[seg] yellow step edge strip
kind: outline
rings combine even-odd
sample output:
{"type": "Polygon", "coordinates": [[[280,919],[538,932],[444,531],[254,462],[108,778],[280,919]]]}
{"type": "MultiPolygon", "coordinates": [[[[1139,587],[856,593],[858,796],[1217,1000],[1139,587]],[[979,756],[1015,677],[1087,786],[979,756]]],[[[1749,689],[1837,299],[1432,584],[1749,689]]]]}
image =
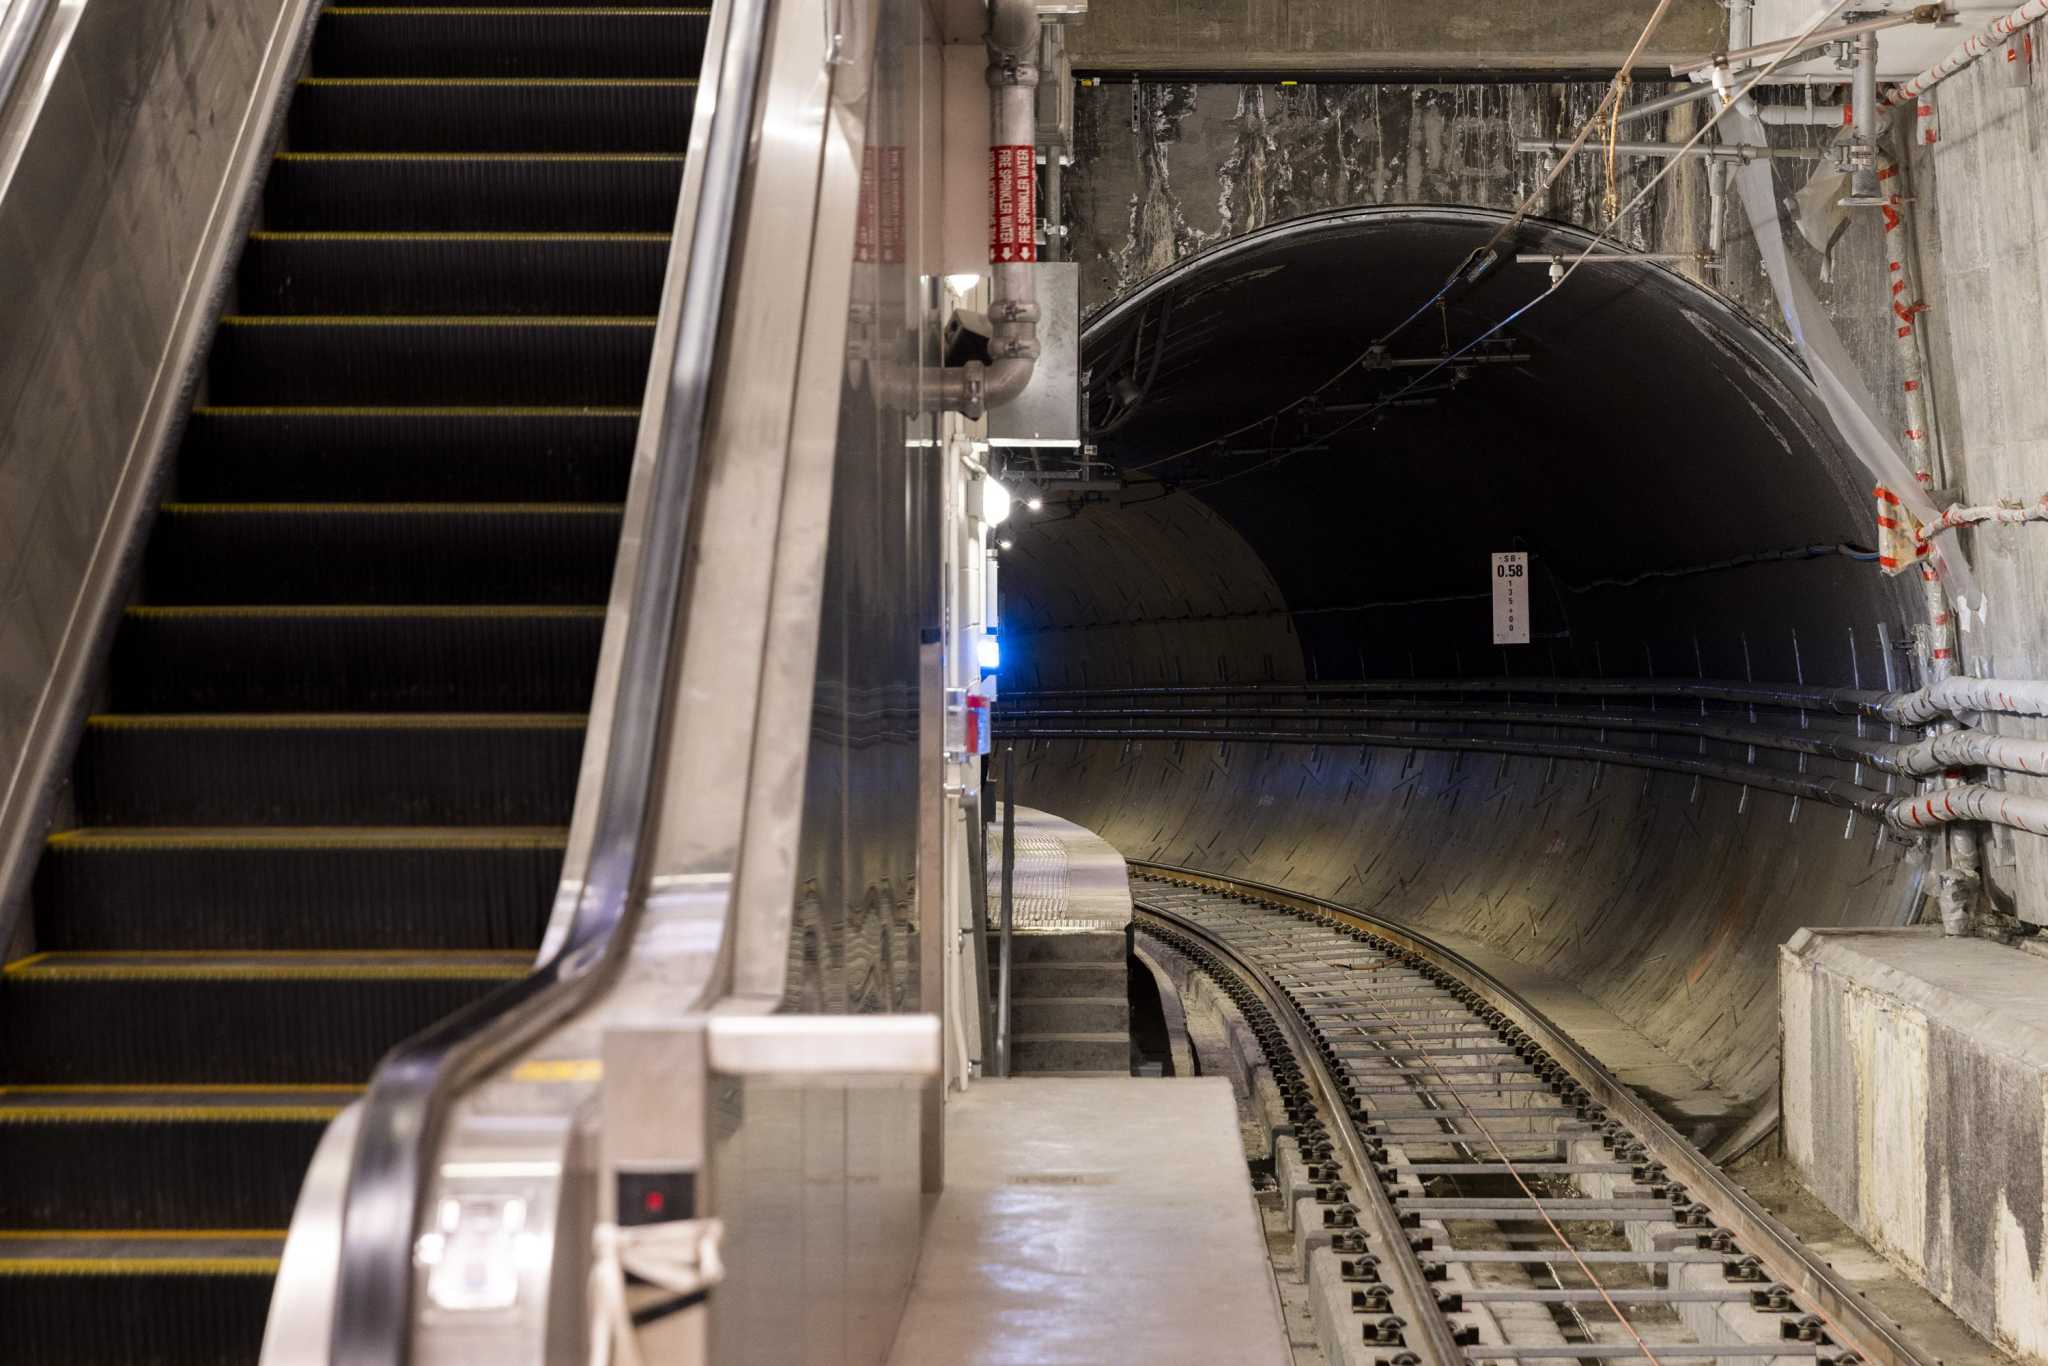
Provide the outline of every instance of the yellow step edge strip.
{"type": "Polygon", "coordinates": [[[47,848],[85,852],[135,852],[155,850],[201,850],[229,852],[339,850],[490,851],[515,850],[566,850],[567,828],[478,828],[469,832],[452,826],[410,830],[300,827],[270,831],[77,829],[51,834],[45,843],[47,848]]]}
{"type": "Polygon", "coordinates": [[[0,1254],[0,1277],[20,1277],[185,1275],[198,1276],[276,1276],[282,1261],[278,1257],[110,1258],[10,1258],[0,1254]]]}
{"type": "Polygon", "coordinates": [[[343,1106],[117,1106],[0,1106],[0,1125],[101,1123],[192,1122],[214,1122],[226,1124],[263,1123],[328,1123],[341,1113],[343,1106]]]}
{"type": "Polygon", "coordinates": [[[291,328],[324,326],[349,327],[397,326],[418,327],[510,327],[529,326],[583,329],[594,328],[653,328],[658,320],[653,317],[629,316],[482,315],[284,315],[225,315],[219,320],[222,326],[291,328]]]}
{"type": "Polygon", "coordinates": [[[383,503],[237,503],[165,502],[158,510],[172,515],[279,514],[356,515],[394,514],[415,515],[527,515],[544,514],[620,516],[623,503],[465,503],[405,502],[383,503]]]}
{"type": "Polygon", "coordinates": [[[525,420],[552,417],[639,418],[638,407],[610,406],[425,406],[247,405],[201,405],[192,408],[194,415],[235,418],[278,417],[378,417],[411,418],[450,417],[458,418],[501,417],[525,420]]]}
{"type": "Polygon", "coordinates": [[[595,78],[577,77],[304,77],[298,83],[302,87],[352,88],[437,87],[529,88],[534,87],[573,88],[656,88],[685,89],[697,87],[698,78],[656,78],[634,77],[595,78]]]}
{"type": "Polygon", "coordinates": [[[367,1088],[362,1084],[284,1083],[179,1083],[103,1084],[74,1083],[0,1086],[0,1102],[11,1096],[107,1094],[191,1095],[210,1094],[236,1095],[291,1094],[363,1094],[367,1088]]]}
{"type": "Polygon", "coordinates": [[[232,1241],[281,1240],[288,1234],[286,1229],[173,1229],[139,1228],[135,1229],[0,1229],[0,1242],[40,1242],[94,1240],[151,1241],[232,1241]]]}
{"type": "Polygon", "coordinates": [[[268,621],[280,619],[418,618],[432,620],[489,619],[595,620],[604,618],[608,610],[604,606],[518,605],[441,606],[313,604],[278,606],[132,606],[124,609],[124,615],[139,620],[193,620],[238,619],[268,621]]]}
{"type": "Polygon", "coordinates": [[[214,982],[358,982],[437,981],[511,982],[526,976],[530,966],[497,968],[463,965],[443,967],[360,964],[346,967],[241,965],[94,965],[44,964],[28,970],[12,965],[1,976],[24,981],[101,983],[151,981],[214,982]]]}
{"type": "Polygon", "coordinates": [[[360,242],[559,243],[637,243],[662,244],[672,241],[672,234],[647,232],[515,232],[459,231],[299,231],[256,230],[249,234],[250,240],[272,242],[360,242]]]}
{"type": "Polygon", "coordinates": [[[683,163],[687,158],[681,153],[633,152],[481,152],[389,151],[282,151],[275,154],[278,161],[309,163],[340,162],[529,162],[618,163],[683,163]]]}
{"type": "Polygon", "coordinates": [[[89,728],[113,731],[190,730],[540,730],[563,731],[583,730],[587,725],[587,713],[258,713],[138,714],[91,714],[86,722],[89,728]]]}
{"type": "Polygon", "coordinates": [[[480,15],[493,17],[516,16],[571,17],[595,15],[601,17],[648,16],[709,17],[709,8],[683,6],[670,8],[639,6],[604,7],[522,6],[378,6],[330,5],[322,12],[331,15],[397,17],[428,16],[451,17],[480,15]]]}

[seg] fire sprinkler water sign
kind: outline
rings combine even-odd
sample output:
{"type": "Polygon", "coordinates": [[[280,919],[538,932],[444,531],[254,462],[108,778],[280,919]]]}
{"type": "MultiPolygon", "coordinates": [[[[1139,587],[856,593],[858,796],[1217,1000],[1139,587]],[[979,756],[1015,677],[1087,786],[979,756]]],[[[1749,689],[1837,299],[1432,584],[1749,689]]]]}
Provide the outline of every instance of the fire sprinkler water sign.
{"type": "Polygon", "coordinates": [[[1492,570],[1493,644],[1528,644],[1530,640],[1528,595],[1528,556],[1526,552],[1502,552],[1491,555],[1492,570]]]}
{"type": "Polygon", "coordinates": [[[991,184],[990,263],[1011,264],[1035,261],[1035,208],[1036,181],[1034,148],[1029,145],[999,145],[991,148],[991,184]]]}

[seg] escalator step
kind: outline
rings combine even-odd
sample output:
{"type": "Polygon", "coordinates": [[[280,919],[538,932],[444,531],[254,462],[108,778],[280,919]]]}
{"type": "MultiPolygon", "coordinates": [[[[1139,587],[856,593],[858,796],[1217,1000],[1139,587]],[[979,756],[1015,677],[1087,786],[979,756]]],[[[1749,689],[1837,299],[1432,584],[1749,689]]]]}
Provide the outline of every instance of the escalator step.
{"type": "Polygon", "coordinates": [[[190,417],[176,472],[181,501],[321,502],[338,500],[579,502],[624,502],[640,415],[636,408],[412,408],[200,407],[190,417]]]}
{"type": "Polygon", "coordinates": [[[190,1093],[147,1089],[80,1093],[68,1087],[42,1091],[0,1091],[0,1166],[11,1178],[0,1185],[0,1227],[130,1230],[281,1228],[289,1224],[303,1176],[322,1131],[357,1092],[190,1093]],[[148,1180],[109,1181],[109,1173],[148,1172],[148,1180]]]}
{"type": "Polygon", "coordinates": [[[650,316],[657,310],[670,239],[667,234],[550,235],[523,233],[255,233],[250,238],[239,267],[240,308],[258,314],[485,315],[543,315],[650,316]]]}
{"type": "Polygon", "coordinates": [[[309,77],[300,82],[288,113],[288,142],[293,151],[610,152],[683,152],[687,146],[696,95],[695,79],[539,79],[399,77],[345,78],[309,77]]]}
{"type": "Polygon", "coordinates": [[[0,1240],[0,1322],[6,1323],[8,1360],[36,1366],[83,1363],[135,1366],[220,1366],[258,1361],[282,1234],[268,1239],[182,1239],[176,1247],[102,1238],[0,1240]]]}
{"type": "Polygon", "coordinates": [[[474,604],[593,605],[607,601],[621,513],[615,505],[431,504],[179,504],[160,508],[146,556],[145,595],[152,605],[474,604]]]}
{"type": "Polygon", "coordinates": [[[308,231],[604,231],[669,232],[674,224],[684,167],[680,154],[523,155],[284,153],[276,157],[264,189],[265,218],[270,229],[308,231]]]}
{"type": "Polygon", "coordinates": [[[343,713],[326,715],[102,715],[88,719],[74,772],[74,799],[83,824],[101,826],[397,825],[553,825],[566,823],[573,803],[586,723],[582,715],[343,713]]]}
{"type": "Polygon", "coordinates": [[[568,832],[560,827],[263,828],[251,829],[78,829],[53,835],[40,864],[34,891],[39,946],[47,950],[340,950],[380,948],[495,950],[537,948],[560,873],[568,832]]]}
{"type": "Polygon", "coordinates": [[[627,406],[640,404],[646,384],[654,331],[653,317],[514,317],[232,316],[222,318],[209,359],[210,402],[222,405],[486,405],[508,401],[524,406],[577,405],[627,406]]]}
{"type": "Polygon", "coordinates": [[[119,712],[177,712],[307,710],[581,712],[589,706],[605,612],[598,607],[463,607],[365,608],[347,607],[136,607],[126,611],[114,647],[108,710],[119,712]]]}
{"type": "Polygon", "coordinates": [[[388,1048],[530,970],[531,954],[51,954],[21,960],[0,973],[0,1078],[18,1085],[354,1085],[362,1083],[388,1048]]]}
{"type": "Polygon", "coordinates": [[[313,46],[310,70],[319,75],[383,76],[608,77],[693,76],[701,62],[709,21],[709,8],[641,5],[626,10],[603,7],[527,9],[420,7],[408,11],[384,6],[331,5],[322,13],[313,46]]]}

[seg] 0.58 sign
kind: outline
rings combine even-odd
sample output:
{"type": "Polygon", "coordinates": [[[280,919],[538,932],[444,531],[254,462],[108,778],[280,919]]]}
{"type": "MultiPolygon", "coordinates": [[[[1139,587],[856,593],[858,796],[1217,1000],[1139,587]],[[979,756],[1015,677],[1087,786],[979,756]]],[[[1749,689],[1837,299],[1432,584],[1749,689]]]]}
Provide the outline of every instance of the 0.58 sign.
{"type": "Polygon", "coordinates": [[[1501,552],[1492,554],[1493,644],[1528,644],[1530,640],[1528,594],[1528,556],[1526,552],[1501,552]]]}

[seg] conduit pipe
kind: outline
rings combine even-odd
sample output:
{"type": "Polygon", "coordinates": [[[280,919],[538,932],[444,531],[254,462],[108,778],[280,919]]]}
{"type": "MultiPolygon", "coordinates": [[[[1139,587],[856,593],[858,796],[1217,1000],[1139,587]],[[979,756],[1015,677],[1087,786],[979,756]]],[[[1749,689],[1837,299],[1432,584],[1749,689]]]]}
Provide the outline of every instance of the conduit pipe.
{"type": "Polygon", "coordinates": [[[1965,822],[1989,823],[2037,834],[2048,834],[2048,798],[2021,796],[1978,785],[1965,785],[1901,799],[1847,781],[1808,777],[1761,767],[1607,744],[1500,737],[1478,737],[1362,731],[1312,733],[1213,729],[1115,728],[1044,728],[1007,731],[1005,740],[1151,740],[1365,747],[1495,754],[1595,762],[1702,777],[1842,807],[1878,819],[1903,832],[1915,833],[1965,822]]]}
{"type": "MultiPolygon", "coordinates": [[[[1759,159],[1818,160],[1823,154],[1821,148],[1779,147],[1751,144],[1702,144],[1691,147],[1678,143],[1622,141],[1611,144],[1590,142],[1577,148],[1578,152],[1604,155],[1610,150],[1622,154],[1668,158],[1684,155],[1697,156],[1711,160],[1750,161],[1759,159]]],[[[1522,139],[1517,142],[1518,151],[1525,153],[1573,150],[1573,142],[1565,139],[1522,139]]]]}
{"type": "MultiPolygon", "coordinates": [[[[1846,23],[1812,33],[1803,38],[1782,39],[1737,49],[1692,62],[1674,64],[1669,68],[1673,76],[1684,77],[1718,67],[1729,67],[1758,58],[1769,60],[1794,52],[1820,48],[1841,40],[1908,25],[1937,23],[1947,16],[1945,4],[1921,4],[1910,10],[1846,23]]],[[[1741,72],[1737,71],[1730,74],[1740,79],[1741,72]]]]}
{"type": "Polygon", "coordinates": [[[2006,737],[1962,729],[1906,743],[1809,730],[1794,730],[1654,713],[1575,712],[1529,708],[1412,707],[1399,705],[1350,707],[1080,708],[1002,708],[997,717],[1006,723],[1069,722],[1088,720],[1368,720],[1525,725],[1677,735],[1868,765],[1881,771],[1910,777],[1932,777],[1956,767],[1989,767],[2036,776],[2048,775],[2048,741],[2006,737]]]}
{"type": "Polygon", "coordinates": [[[991,241],[991,362],[940,368],[927,377],[927,402],[933,409],[958,411],[973,419],[1017,397],[1030,382],[1040,350],[1037,332],[1040,312],[1035,296],[1036,98],[1039,79],[1040,18],[1034,0],[992,0],[986,43],[990,59],[986,77],[990,88],[991,220],[1021,225],[1023,236],[1009,252],[991,241]],[[998,202],[998,183],[1008,176],[1017,200],[1007,210],[998,202]]]}
{"type": "Polygon", "coordinates": [[[1380,679],[1360,681],[1305,683],[1194,684],[1016,691],[1005,694],[1009,701],[1020,704],[1040,699],[1128,696],[1198,696],[1354,694],[1515,694],[1567,696],[1672,697],[1853,715],[1861,714],[1903,725],[1922,726],[1962,713],[1988,713],[2048,717],[2048,682],[1955,677],[1918,690],[1897,692],[1701,679],[1620,678],[1610,679],[1536,677],[1380,679]]]}
{"type": "Polygon", "coordinates": [[[1941,61],[1893,89],[1884,101],[1887,106],[1900,104],[1919,96],[1937,84],[1972,64],[2023,28],[2048,15],[2048,0],[2028,0],[2028,2],[1995,20],[1986,28],[1968,39],[1941,61]]]}

